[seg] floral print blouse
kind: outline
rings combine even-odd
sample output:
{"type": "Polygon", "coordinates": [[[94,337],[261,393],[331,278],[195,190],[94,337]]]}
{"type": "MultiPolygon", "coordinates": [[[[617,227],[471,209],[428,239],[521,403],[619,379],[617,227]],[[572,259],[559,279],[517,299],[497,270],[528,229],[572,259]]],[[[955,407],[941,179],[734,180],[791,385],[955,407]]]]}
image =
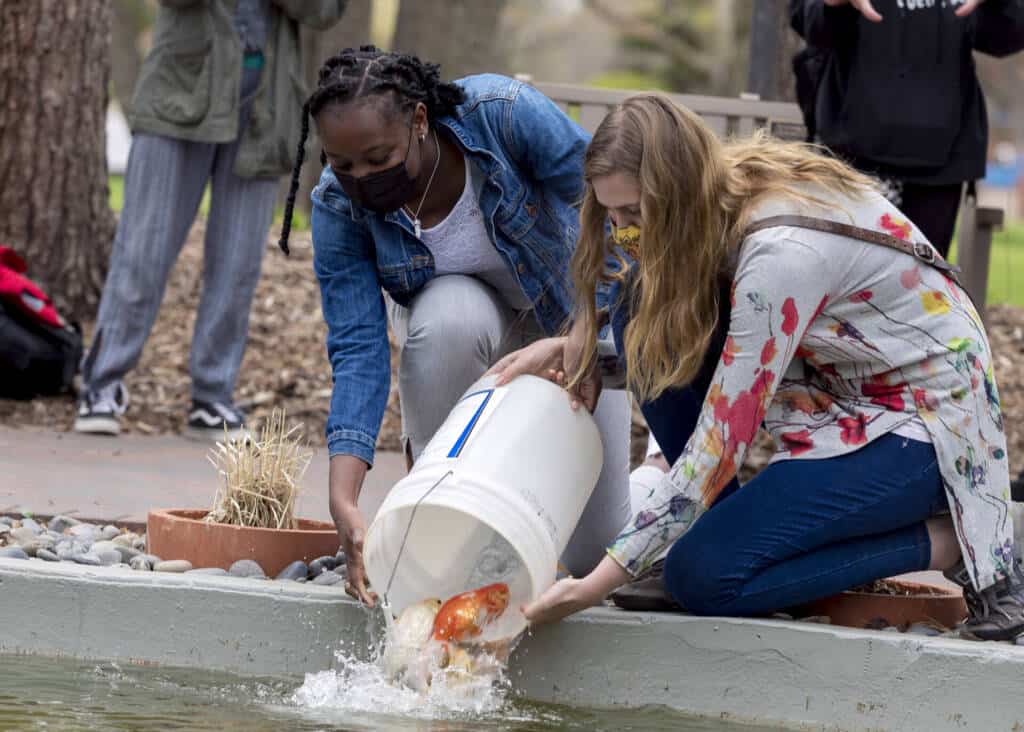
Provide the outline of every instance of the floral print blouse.
{"type": "MultiPolygon", "coordinates": [[[[829,458],[850,452],[919,418],[924,423],[937,454],[951,512],[968,570],[979,589],[990,585],[1010,571],[1013,547],[1006,445],[989,344],[978,314],[964,291],[940,272],[900,252],[838,235],[791,227],[774,227],[751,234],[740,246],[732,292],[732,312],[727,340],[695,431],[665,479],[609,548],[609,554],[632,575],[640,574],[705,512],[735,475],[762,422],[775,439],[774,461],[829,458]]],[[[813,194],[836,204],[825,210],[788,199],[772,199],[760,204],[751,220],[789,213],[818,216],[882,231],[906,240],[926,241],[920,231],[880,195],[873,192],[858,200],[813,194]]]]}

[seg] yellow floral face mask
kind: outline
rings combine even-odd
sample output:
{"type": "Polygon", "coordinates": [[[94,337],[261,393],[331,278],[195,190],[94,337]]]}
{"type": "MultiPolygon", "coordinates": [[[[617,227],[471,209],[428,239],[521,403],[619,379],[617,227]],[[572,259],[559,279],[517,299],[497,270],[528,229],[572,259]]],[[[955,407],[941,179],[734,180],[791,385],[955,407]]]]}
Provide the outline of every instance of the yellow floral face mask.
{"type": "Polygon", "coordinates": [[[614,243],[625,251],[628,256],[634,260],[639,260],[641,231],[640,227],[633,225],[622,227],[617,227],[613,225],[611,228],[612,233],[611,236],[614,243]]]}

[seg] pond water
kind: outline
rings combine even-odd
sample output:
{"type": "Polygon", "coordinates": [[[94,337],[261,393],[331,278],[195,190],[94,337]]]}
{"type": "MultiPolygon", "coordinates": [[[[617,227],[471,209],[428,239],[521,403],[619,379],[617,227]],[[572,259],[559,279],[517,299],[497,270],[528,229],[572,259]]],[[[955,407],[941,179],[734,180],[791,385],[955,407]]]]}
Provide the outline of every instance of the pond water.
{"type": "Polygon", "coordinates": [[[429,699],[387,686],[361,663],[346,670],[309,674],[304,682],[248,679],[220,673],[22,656],[0,656],[0,730],[244,730],[250,732],[269,730],[409,730],[437,732],[536,732],[560,730],[579,731],[768,732],[769,728],[695,719],[663,708],[645,708],[637,710],[594,710],[524,702],[501,689],[479,689],[459,697],[434,695],[429,699]]]}

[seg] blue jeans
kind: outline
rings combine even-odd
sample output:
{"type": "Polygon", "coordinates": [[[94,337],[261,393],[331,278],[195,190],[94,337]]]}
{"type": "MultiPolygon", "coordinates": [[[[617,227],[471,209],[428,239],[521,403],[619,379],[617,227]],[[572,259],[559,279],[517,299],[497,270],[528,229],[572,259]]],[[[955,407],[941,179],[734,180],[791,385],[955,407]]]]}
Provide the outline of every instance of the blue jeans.
{"type": "MultiPolygon", "coordinates": [[[[888,434],[849,454],[822,460],[788,460],[772,464],[741,488],[735,478],[715,502],[669,550],[663,576],[666,589],[689,612],[707,615],[758,615],[804,603],[883,577],[927,569],[932,551],[924,520],[947,507],[945,493],[933,445],[888,434]]],[[[675,462],[694,430],[721,350],[728,322],[726,294],[719,328],[700,374],[691,385],[670,390],[641,408],[668,461],[675,462]]],[[[613,333],[620,352],[628,308],[620,305],[612,314],[613,333]]]]}

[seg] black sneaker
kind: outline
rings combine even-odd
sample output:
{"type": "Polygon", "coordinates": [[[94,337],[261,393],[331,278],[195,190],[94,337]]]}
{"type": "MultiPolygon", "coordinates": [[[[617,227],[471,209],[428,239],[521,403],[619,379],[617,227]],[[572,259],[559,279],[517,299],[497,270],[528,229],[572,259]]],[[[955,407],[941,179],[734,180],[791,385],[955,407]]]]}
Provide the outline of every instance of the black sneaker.
{"type": "Polygon", "coordinates": [[[244,415],[232,404],[220,402],[206,402],[194,400],[189,414],[186,435],[195,439],[209,441],[215,441],[242,439],[248,435],[244,422],[244,415]]]}
{"type": "Polygon", "coordinates": [[[955,567],[943,573],[946,578],[962,587],[969,614],[962,629],[965,634],[981,640],[1013,640],[1024,632],[1024,578],[1019,565],[1015,563],[1014,570],[1008,578],[1000,580],[995,584],[980,591],[976,590],[970,580],[965,564],[962,559],[955,567]]]}
{"type": "Polygon", "coordinates": [[[115,382],[95,391],[86,391],[80,399],[78,413],[73,428],[77,433],[117,436],[120,432],[120,417],[124,414],[128,404],[128,392],[120,382],[115,382]]]}

